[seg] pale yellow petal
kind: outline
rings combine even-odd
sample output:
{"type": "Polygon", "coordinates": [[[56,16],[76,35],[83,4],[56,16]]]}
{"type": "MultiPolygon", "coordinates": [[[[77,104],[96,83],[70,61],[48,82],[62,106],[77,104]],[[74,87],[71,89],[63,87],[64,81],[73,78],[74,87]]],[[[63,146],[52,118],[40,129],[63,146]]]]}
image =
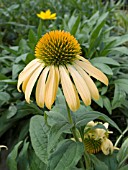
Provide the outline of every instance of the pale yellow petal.
{"type": "Polygon", "coordinates": [[[60,75],[61,83],[63,91],[66,101],[68,104],[69,108],[73,111],[79,110],[77,109],[80,107],[80,103],[78,95],[74,86],[69,76],[68,72],[65,67],[61,66],[59,67],[60,75]]]}
{"type": "Polygon", "coordinates": [[[98,100],[99,98],[99,92],[95,84],[88,74],[79,66],[76,64],[74,66],[78,71],[84,79],[87,85],[93,99],[98,100]]]}
{"type": "Polygon", "coordinates": [[[27,66],[25,68],[25,70],[24,70],[19,74],[17,86],[18,91],[21,92],[20,87],[20,86],[30,75],[40,64],[41,66],[41,63],[37,62],[35,64],[30,67],[26,68],[27,66]]]}
{"type": "Polygon", "coordinates": [[[114,149],[113,144],[109,139],[105,138],[103,142],[101,144],[101,148],[102,152],[106,155],[112,154],[114,149]]]}
{"type": "Polygon", "coordinates": [[[77,58],[90,64],[91,64],[88,60],[79,55],[77,55],[77,58]]]}
{"type": "Polygon", "coordinates": [[[30,78],[33,73],[33,72],[23,81],[22,86],[22,90],[24,93],[28,82],[30,78]]]}
{"type": "Polygon", "coordinates": [[[76,64],[77,64],[85,70],[88,74],[92,76],[106,85],[108,85],[108,79],[104,73],[103,73],[98,69],[89,63],[88,62],[78,61],[77,59],[76,64]]]}
{"type": "Polygon", "coordinates": [[[70,65],[67,66],[70,73],[73,79],[78,92],[80,95],[82,99],[85,104],[86,106],[87,104],[87,106],[91,104],[91,96],[89,91],[88,86],[87,86],[85,81],[74,67],[70,65]]]}
{"type": "Polygon", "coordinates": [[[58,87],[58,85],[59,81],[57,80],[59,80],[58,75],[54,66],[50,66],[50,70],[46,84],[45,100],[45,104],[48,109],[51,109],[51,107],[55,100],[58,87]]]}
{"type": "Polygon", "coordinates": [[[41,71],[42,71],[44,65],[42,63],[33,73],[30,78],[27,84],[25,91],[25,98],[28,103],[30,103],[30,96],[35,83],[38,77],[39,76],[41,71]]]}
{"type": "Polygon", "coordinates": [[[30,67],[34,65],[38,62],[39,62],[39,59],[33,59],[30,63],[29,62],[23,70],[24,71],[25,71],[30,68],[30,67]]]}
{"type": "Polygon", "coordinates": [[[45,92],[45,87],[46,89],[45,85],[47,84],[45,84],[47,76],[49,69],[49,67],[46,67],[41,74],[38,81],[36,88],[36,101],[39,107],[43,108],[44,106],[45,92]]]}

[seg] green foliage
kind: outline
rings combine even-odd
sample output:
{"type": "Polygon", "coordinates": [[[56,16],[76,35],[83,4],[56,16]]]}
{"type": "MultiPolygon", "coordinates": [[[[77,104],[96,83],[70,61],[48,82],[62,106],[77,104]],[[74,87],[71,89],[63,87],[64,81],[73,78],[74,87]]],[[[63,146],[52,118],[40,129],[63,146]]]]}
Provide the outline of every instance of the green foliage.
{"type": "MultiPolygon", "coordinates": [[[[127,12],[123,10],[123,5],[122,0],[116,3],[112,1],[104,3],[100,0],[62,0],[58,1],[54,0],[41,1],[19,0],[14,1],[2,0],[0,6],[0,44],[0,71],[0,145],[5,144],[8,148],[7,165],[9,170],[59,170],[63,169],[68,170],[103,170],[124,170],[128,169],[127,161],[128,159],[128,141],[126,138],[127,134],[128,120],[128,48],[127,12]],[[34,54],[35,46],[42,35],[49,31],[57,29],[68,31],[77,39],[81,46],[82,56],[89,60],[92,64],[106,74],[109,80],[108,88],[94,78],[94,81],[100,93],[100,99],[97,101],[93,100],[91,106],[85,107],[82,101],[79,110],[75,112],[71,112],[72,121],[69,119],[64,97],[60,87],[58,91],[55,103],[50,111],[45,108],[41,109],[35,103],[34,93],[31,97],[32,102],[28,104],[25,102],[23,93],[17,92],[17,83],[18,75],[29,62],[35,58],[34,54]],[[94,155],[86,153],[83,142],[78,141],[79,136],[83,140],[84,132],[84,127],[91,121],[108,122],[113,132],[110,136],[112,142],[118,144],[119,150],[115,149],[112,155],[105,155],[100,152],[94,155]],[[52,13],[57,13],[57,20],[41,20],[35,15],[50,8],[52,13]],[[123,132],[120,137],[120,132],[123,132]],[[77,133],[73,134],[75,130],[77,133]]],[[[0,169],[2,163],[0,161],[0,169]]]]}

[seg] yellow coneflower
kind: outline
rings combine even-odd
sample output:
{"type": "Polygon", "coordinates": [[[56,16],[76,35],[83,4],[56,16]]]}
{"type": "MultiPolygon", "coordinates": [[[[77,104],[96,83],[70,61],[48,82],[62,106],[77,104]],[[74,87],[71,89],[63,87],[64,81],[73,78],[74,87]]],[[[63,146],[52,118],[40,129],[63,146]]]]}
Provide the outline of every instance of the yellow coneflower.
{"type": "Polygon", "coordinates": [[[76,111],[80,105],[80,101],[78,95],[79,94],[85,105],[91,105],[91,98],[98,100],[99,98],[99,93],[97,88],[90,76],[95,78],[102,82],[106,85],[108,85],[108,80],[106,76],[99,70],[93,66],[92,66],[90,62],[84,58],[80,56],[81,52],[80,44],[78,42],[70,33],[62,31],[56,30],[45,34],[38,42],[35,49],[35,53],[36,59],[32,60],[24,69],[19,75],[17,88],[20,92],[20,86],[22,83],[22,89],[25,94],[25,98],[28,103],[30,103],[30,96],[35,83],[38,80],[36,87],[36,102],[39,107],[44,108],[44,103],[49,110],[52,106],[56,98],[56,95],[59,83],[61,83],[62,89],[67,103],[69,107],[72,111],[76,111]]]}
{"type": "Polygon", "coordinates": [[[44,20],[56,19],[56,13],[51,14],[51,12],[52,11],[48,10],[45,12],[41,11],[40,14],[37,14],[38,17],[44,20]]]}
{"type": "Polygon", "coordinates": [[[90,153],[99,153],[97,152],[102,151],[105,155],[112,154],[112,153],[114,149],[114,147],[111,141],[108,139],[109,133],[113,133],[110,131],[108,131],[108,123],[105,123],[103,124],[101,122],[97,122],[95,123],[92,121],[88,123],[85,129],[85,130],[90,129],[87,133],[85,133],[84,139],[84,143],[86,150],[90,153]],[[98,124],[98,123],[102,124],[107,130],[98,128],[94,129],[96,128],[92,128],[98,124]]]}

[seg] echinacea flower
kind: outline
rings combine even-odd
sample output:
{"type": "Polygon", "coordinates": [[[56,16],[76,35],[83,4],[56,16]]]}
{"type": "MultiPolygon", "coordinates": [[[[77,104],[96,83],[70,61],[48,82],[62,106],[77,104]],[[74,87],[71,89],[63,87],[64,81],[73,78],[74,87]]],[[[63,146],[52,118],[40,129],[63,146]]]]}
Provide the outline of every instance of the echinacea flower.
{"type": "Polygon", "coordinates": [[[51,12],[52,11],[48,10],[45,12],[41,11],[40,14],[37,14],[38,17],[44,20],[56,19],[56,13],[51,14],[51,12]]]}
{"type": "Polygon", "coordinates": [[[86,150],[90,153],[99,153],[97,152],[102,151],[105,155],[112,154],[114,149],[113,143],[108,139],[109,134],[113,132],[109,131],[108,130],[108,123],[104,123],[103,125],[101,122],[94,122],[92,121],[88,123],[85,129],[87,132],[84,137],[84,142],[86,150]],[[98,124],[102,124],[104,127],[106,129],[97,128],[93,128],[98,124]]]}
{"type": "Polygon", "coordinates": [[[91,98],[98,100],[99,98],[99,93],[97,88],[90,76],[92,76],[106,85],[108,85],[108,80],[106,76],[98,69],[93,66],[90,62],[81,56],[80,57],[81,51],[80,45],[78,42],[69,32],[67,32],[56,30],[45,34],[38,42],[35,48],[35,53],[36,59],[32,60],[23,70],[19,75],[17,88],[20,92],[20,86],[22,83],[22,89],[25,94],[25,98],[28,103],[30,103],[30,96],[32,92],[34,86],[37,81],[36,90],[36,101],[38,106],[42,108],[46,105],[46,107],[50,110],[55,100],[59,84],[61,84],[64,96],[69,107],[72,111],[76,111],[80,105],[79,95],[87,107],[91,102],[91,98]]]}

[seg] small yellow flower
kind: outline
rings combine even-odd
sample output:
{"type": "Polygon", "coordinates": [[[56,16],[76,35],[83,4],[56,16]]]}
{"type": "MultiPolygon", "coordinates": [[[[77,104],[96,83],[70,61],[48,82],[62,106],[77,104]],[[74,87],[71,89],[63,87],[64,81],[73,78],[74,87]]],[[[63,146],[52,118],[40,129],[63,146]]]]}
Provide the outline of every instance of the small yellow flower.
{"type": "Polygon", "coordinates": [[[37,14],[38,17],[44,20],[56,19],[56,13],[51,14],[51,12],[52,11],[48,10],[45,12],[41,11],[40,14],[37,14]]]}
{"type": "Polygon", "coordinates": [[[48,109],[52,109],[51,108],[56,98],[56,94],[58,89],[59,83],[61,84],[64,96],[69,107],[72,111],[76,111],[80,106],[80,102],[78,93],[83,101],[87,106],[91,104],[91,98],[98,100],[99,98],[99,93],[97,88],[90,76],[95,78],[102,82],[106,85],[108,85],[108,80],[106,76],[98,69],[91,65],[89,61],[84,58],[80,56],[81,52],[80,44],[78,42],[70,33],[56,30],[45,34],[38,42],[35,49],[35,53],[36,59],[32,60],[24,69],[19,75],[17,88],[20,92],[20,86],[22,83],[22,89],[25,94],[25,98],[28,103],[30,103],[30,96],[32,92],[34,86],[37,80],[38,80],[36,87],[36,101],[38,106],[43,108],[45,104],[48,109]]]}

